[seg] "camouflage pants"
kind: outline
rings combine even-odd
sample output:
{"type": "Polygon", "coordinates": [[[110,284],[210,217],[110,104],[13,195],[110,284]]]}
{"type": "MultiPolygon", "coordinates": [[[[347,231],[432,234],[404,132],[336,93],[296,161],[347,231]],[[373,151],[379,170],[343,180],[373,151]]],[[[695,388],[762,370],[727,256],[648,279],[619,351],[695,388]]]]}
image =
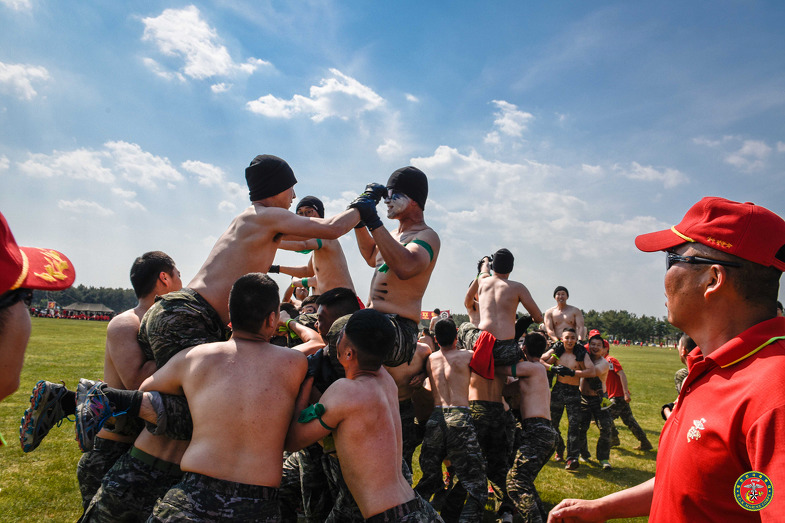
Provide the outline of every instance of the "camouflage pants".
{"type": "Polygon", "coordinates": [[[332,454],[324,454],[322,458],[323,467],[328,479],[328,483],[334,504],[325,522],[328,523],[359,523],[365,521],[356,503],[343,478],[340,467],[340,463],[335,453],[332,454]]]}
{"type": "MultiPolygon", "coordinates": [[[[183,350],[197,345],[227,340],[230,333],[213,307],[201,296],[191,289],[184,288],[180,291],[175,291],[159,297],[142,319],[137,339],[144,353],[151,359],[155,359],[158,368],[162,367],[171,357],[183,350]]],[[[148,430],[156,434],[164,434],[174,439],[189,439],[192,431],[192,423],[185,396],[162,396],[166,411],[173,414],[166,429],[157,428],[152,424],[148,424],[148,430]]]]}
{"type": "Polygon", "coordinates": [[[131,448],[131,444],[96,437],[93,450],[83,453],[77,465],[77,477],[82,498],[83,511],[87,509],[93,497],[98,490],[105,475],[118,459],[131,448]]]}
{"type": "Polygon", "coordinates": [[[317,443],[305,448],[286,457],[283,467],[282,481],[280,486],[278,499],[281,510],[281,521],[297,523],[296,509],[301,507],[306,520],[310,523],[317,523],[325,520],[332,507],[332,501],[325,472],[322,466],[322,458],[323,454],[321,446],[317,443]]]}
{"type": "Polygon", "coordinates": [[[485,461],[487,477],[493,487],[496,500],[501,503],[498,514],[513,511],[512,503],[506,492],[506,481],[508,470],[508,451],[509,447],[508,434],[508,423],[509,419],[502,403],[489,401],[476,401],[469,401],[472,418],[480,447],[482,451],[485,461]]]}
{"type": "Polygon", "coordinates": [[[602,398],[599,396],[590,396],[582,395],[581,400],[581,423],[580,427],[581,449],[585,449],[588,453],[587,435],[592,419],[596,419],[600,432],[596,448],[596,456],[598,460],[608,460],[610,455],[611,427],[611,417],[609,411],[601,409],[601,402],[602,398]]]}
{"type": "Polygon", "coordinates": [[[148,522],[173,523],[185,521],[194,522],[214,522],[218,521],[276,523],[280,521],[277,499],[277,489],[272,487],[245,484],[222,480],[187,471],[180,482],[170,488],[163,498],[157,502],[148,522]]]}
{"type": "MultiPolygon", "coordinates": [[[[609,410],[612,420],[620,418],[624,424],[628,427],[634,436],[642,444],[646,444],[650,443],[645,433],[636,420],[633,415],[630,407],[623,397],[617,397],[611,399],[612,404],[609,410]]],[[[612,421],[611,428],[611,439],[618,439],[618,430],[612,421]]]]}
{"type": "Polygon", "coordinates": [[[507,487],[508,493],[523,520],[527,522],[546,522],[547,514],[535,487],[535,480],[540,471],[554,453],[558,435],[557,431],[553,428],[549,420],[542,418],[526,418],[522,424],[522,446],[518,449],[514,463],[507,476],[507,487]]]}
{"type": "Polygon", "coordinates": [[[410,399],[399,402],[399,409],[402,426],[402,439],[403,459],[409,468],[412,469],[412,461],[414,453],[421,440],[418,436],[415,421],[415,412],[412,400],[410,399]]]}
{"type": "MultiPolygon", "coordinates": [[[[159,461],[159,469],[133,456],[139,453],[138,449],[133,448],[119,458],[104,477],[101,485],[79,522],[104,523],[133,523],[147,521],[157,500],[183,477],[177,464],[159,461]],[[168,472],[160,469],[165,467],[169,468],[168,472]]],[[[144,453],[140,454],[153,458],[144,453]]]]}
{"type": "MultiPolygon", "coordinates": [[[[497,366],[508,366],[516,363],[523,357],[517,341],[513,339],[501,340],[496,339],[493,349],[494,364],[497,366]]],[[[474,346],[482,331],[470,323],[463,323],[458,332],[458,344],[467,350],[473,350],[474,346]]]]}
{"type": "Polygon", "coordinates": [[[383,363],[387,366],[394,367],[411,362],[415,351],[419,332],[419,328],[418,323],[410,319],[393,314],[387,314],[395,331],[395,342],[391,353],[383,363]]]}
{"type": "Polygon", "coordinates": [[[370,517],[366,521],[369,523],[432,523],[436,522],[443,523],[443,521],[430,504],[423,500],[419,495],[415,493],[415,498],[408,502],[402,504],[370,517]]]}
{"type": "Polygon", "coordinates": [[[485,462],[479,445],[469,409],[465,407],[436,407],[430,417],[426,425],[426,432],[420,452],[420,463],[422,478],[414,489],[428,502],[435,493],[443,488],[442,463],[445,458],[450,459],[458,479],[469,495],[461,513],[460,521],[480,521],[487,501],[487,480],[485,472],[485,462]]]}
{"type": "Polygon", "coordinates": [[[559,427],[563,413],[566,407],[568,423],[567,455],[568,459],[578,459],[580,448],[580,430],[581,416],[580,409],[581,395],[577,385],[568,385],[558,381],[554,385],[551,394],[551,401],[550,408],[552,424],[558,435],[556,449],[556,453],[560,455],[564,454],[565,446],[564,441],[559,430],[559,427]]]}

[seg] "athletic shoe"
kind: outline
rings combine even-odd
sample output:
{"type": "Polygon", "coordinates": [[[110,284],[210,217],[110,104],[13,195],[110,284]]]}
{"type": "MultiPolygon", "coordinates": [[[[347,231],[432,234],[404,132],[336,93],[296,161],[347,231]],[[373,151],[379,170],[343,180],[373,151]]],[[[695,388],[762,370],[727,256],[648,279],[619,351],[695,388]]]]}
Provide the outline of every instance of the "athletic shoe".
{"type": "Polygon", "coordinates": [[[68,392],[67,388],[63,385],[41,380],[37,382],[30,396],[30,407],[26,409],[21,420],[19,432],[20,442],[23,452],[27,453],[36,449],[53,426],[61,426],[63,419],[73,422],[74,421],[66,416],[61,405],[61,398],[68,392]]]}
{"type": "Polygon", "coordinates": [[[79,385],[77,389],[76,421],[75,425],[77,440],[80,448],[83,453],[93,449],[94,439],[106,420],[113,416],[113,412],[109,402],[102,390],[105,385],[103,382],[84,379],[80,379],[79,385]]]}
{"type": "Polygon", "coordinates": [[[600,462],[602,466],[603,470],[608,470],[612,469],[612,467],[609,461],[607,460],[601,460],[600,462]]]}
{"type": "Polygon", "coordinates": [[[565,468],[567,470],[576,470],[579,468],[579,464],[578,460],[572,459],[568,459],[566,463],[565,468]]]}
{"type": "Polygon", "coordinates": [[[638,446],[634,447],[634,450],[646,451],[654,449],[653,448],[653,447],[649,441],[645,439],[645,441],[640,443],[638,446]]]}
{"type": "Polygon", "coordinates": [[[563,460],[563,456],[561,454],[557,453],[556,452],[554,459],[555,462],[560,462],[563,460]]]}

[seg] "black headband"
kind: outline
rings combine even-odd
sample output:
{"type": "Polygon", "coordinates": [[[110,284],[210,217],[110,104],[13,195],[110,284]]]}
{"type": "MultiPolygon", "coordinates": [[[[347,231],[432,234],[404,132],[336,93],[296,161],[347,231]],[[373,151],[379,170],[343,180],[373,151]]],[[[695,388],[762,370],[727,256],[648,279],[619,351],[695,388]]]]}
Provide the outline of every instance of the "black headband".
{"type": "Polygon", "coordinates": [[[286,161],[280,158],[272,155],[258,155],[252,161],[249,166],[245,171],[245,175],[251,201],[256,201],[276,195],[294,186],[297,182],[293,171],[286,161]]]}

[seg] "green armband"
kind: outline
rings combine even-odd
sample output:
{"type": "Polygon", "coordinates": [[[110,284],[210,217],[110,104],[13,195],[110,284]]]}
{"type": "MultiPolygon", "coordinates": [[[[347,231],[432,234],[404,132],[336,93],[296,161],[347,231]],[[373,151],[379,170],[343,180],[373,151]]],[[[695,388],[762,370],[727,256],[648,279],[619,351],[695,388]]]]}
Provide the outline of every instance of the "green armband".
{"type": "Polygon", "coordinates": [[[298,339],[299,337],[294,330],[293,331],[289,325],[290,322],[294,321],[294,319],[288,319],[290,320],[286,320],[285,324],[288,335],[293,339],[298,339]]]}
{"type": "Polygon", "coordinates": [[[331,427],[322,421],[321,417],[326,411],[324,406],[318,402],[302,410],[297,421],[300,423],[306,423],[311,421],[317,419],[322,426],[327,430],[334,431],[336,428],[331,427]]]}
{"type": "Polygon", "coordinates": [[[307,278],[302,278],[301,282],[303,287],[307,289],[309,288],[308,282],[308,278],[306,277],[307,278]]]}
{"type": "Polygon", "coordinates": [[[550,372],[552,369],[553,365],[549,365],[547,368],[548,371],[550,372]]]}
{"type": "Polygon", "coordinates": [[[559,356],[558,355],[554,353],[554,354],[551,355],[558,361],[559,360],[559,356]]]}
{"type": "Polygon", "coordinates": [[[510,366],[512,378],[513,377],[517,377],[517,365],[515,364],[513,364],[510,366]]]}

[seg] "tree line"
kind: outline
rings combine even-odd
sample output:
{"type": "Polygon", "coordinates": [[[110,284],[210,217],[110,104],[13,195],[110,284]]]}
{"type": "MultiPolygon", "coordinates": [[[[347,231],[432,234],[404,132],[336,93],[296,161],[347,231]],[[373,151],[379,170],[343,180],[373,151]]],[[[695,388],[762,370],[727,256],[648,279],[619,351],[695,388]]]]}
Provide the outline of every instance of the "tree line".
{"type": "Polygon", "coordinates": [[[85,303],[100,303],[119,313],[136,306],[137,299],[132,289],[97,287],[87,287],[81,284],[62,291],[43,291],[35,290],[33,296],[33,306],[37,308],[46,308],[48,303],[54,301],[60,307],[66,307],[76,302],[85,303]]]}

